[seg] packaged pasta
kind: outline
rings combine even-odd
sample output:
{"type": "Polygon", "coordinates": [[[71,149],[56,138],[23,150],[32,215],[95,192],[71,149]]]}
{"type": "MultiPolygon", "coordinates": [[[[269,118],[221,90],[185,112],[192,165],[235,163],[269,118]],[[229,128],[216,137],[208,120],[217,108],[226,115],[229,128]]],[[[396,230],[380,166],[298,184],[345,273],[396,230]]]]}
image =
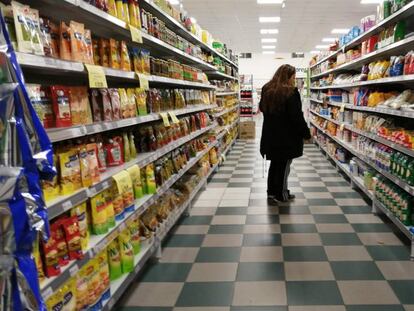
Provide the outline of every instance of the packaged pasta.
{"type": "Polygon", "coordinates": [[[128,134],[124,132],[122,136],[123,140],[124,152],[124,160],[125,162],[129,162],[131,159],[130,145],[129,141],[128,134]]]}
{"type": "Polygon", "coordinates": [[[127,71],[131,71],[131,63],[129,55],[127,46],[125,41],[120,41],[119,45],[120,51],[120,69],[127,71]]]}
{"type": "Polygon", "coordinates": [[[118,241],[119,240],[115,239],[108,245],[107,249],[109,268],[110,276],[110,280],[112,281],[117,279],[122,275],[121,258],[119,248],[118,241]]]}
{"type": "Polygon", "coordinates": [[[91,297],[92,305],[89,310],[102,310],[102,305],[100,297],[102,293],[101,281],[100,276],[100,267],[99,260],[98,256],[94,258],[93,257],[91,264],[90,272],[88,283],[88,287],[91,292],[91,297]]]}
{"type": "Polygon", "coordinates": [[[72,278],[64,284],[60,290],[61,292],[63,303],[63,307],[62,311],[72,311],[76,310],[77,303],[76,282],[76,278],[72,278]]]}
{"type": "Polygon", "coordinates": [[[140,173],[140,168],[137,166],[139,165],[134,165],[132,166],[126,170],[129,174],[133,185],[135,199],[139,199],[139,198],[143,197],[143,193],[142,184],[140,173]]]}
{"type": "Polygon", "coordinates": [[[88,165],[92,181],[92,183],[96,183],[100,181],[100,176],[98,160],[96,152],[97,151],[97,147],[95,143],[91,143],[86,145],[86,149],[88,157],[88,165]]]}
{"type": "Polygon", "coordinates": [[[72,60],[71,45],[71,30],[69,26],[64,22],[63,21],[60,23],[59,34],[60,38],[59,39],[59,46],[60,58],[66,60],[72,60]]]}
{"type": "Polygon", "coordinates": [[[72,126],[72,120],[70,104],[70,94],[68,88],[63,86],[51,86],[50,89],[52,101],[52,105],[55,116],[56,127],[68,127],[72,126]]]}
{"type": "Polygon", "coordinates": [[[138,218],[136,218],[132,220],[132,222],[128,225],[128,229],[130,234],[131,242],[131,244],[133,248],[134,255],[138,254],[140,251],[141,245],[141,241],[139,226],[139,222],[138,218]]]}
{"type": "Polygon", "coordinates": [[[87,275],[86,271],[88,267],[88,264],[85,264],[79,271],[76,276],[76,310],[87,310],[87,309],[89,305],[89,299],[88,282],[87,275]]]}
{"type": "Polygon", "coordinates": [[[102,300],[106,300],[110,298],[110,275],[108,263],[108,256],[106,250],[104,250],[97,255],[97,259],[99,266],[100,283],[99,284],[102,300]]]}
{"type": "Polygon", "coordinates": [[[118,90],[119,89],[112,88],[108,90],[110,98],[110,102],[112,111],[112,119],[115,120],[120,120],[121,118],[121,101],[120,94],[118,90]]]}
{"type": "Polygon", "coordinates": [[[82,258],[83,256],[79,226],[77,216],[73,216],[62,220],[62,226],[65,233],[65,236],[68,247],[69,255],[70,260],[77,260],[82,258]]]}
{"type": "Polygon", "coordinates": [[[105,200],[105,204],[107,223],[108,228],[111,228],[115,226],[115,214],[114,210],[112,194],[112,190],[109,188],[102,192],[102,194],[105,200]]]}
{"type": "Polygon", "coordinates": [[[60,267],[62,267],[68,264],[70,260],[67,242],[66,243],[65,234],[62,225],[62,218],[51,225],[51,232],[54,236],[54,238],[56,242],[56,247],[58,254],[58,259],[60,267]]]}
{"type": "Polygon", "coordinates": [[[131,242],[131,238],[130,233],[128,229],[124,229],[120,234],[118,238],[119,242],[121,261],[122,273],[128,273],[133,271],[134,265],[134,253],[133,248],[131,242]]]}
{"type": "Polygon", "coordinates": [[[130,132],[129,135],[130,150],[131,154],[131,159],[135,159],[137,156],[137,152],[135,144],[135,140],[134,136],[132,132],[130,132]]]}
{"type": "Polygon", "coordinates": [[[88,221],[87,206],[86,202],[79,204],[70,210],[70,215],[72,216],[76,216],[78,221],[81,240],[81,246],[84,253],[88,248],[89,240],[90,236],[88,228],[88,221]]]}
{"type": "Polygon", "coordinates": [[[26,86],[30,100],[34,109],[35,109],[37,115],[45,128],[50,128],[55,127],[55,123],[53,109],[51,100],[50,93],[47,88],[43,88],[38,84],[26,84],[26,86]]]}
{"type": "Polygon", "coordinates": [[[92,233],[96,235],[107,233],[108,229],[107,218],[106,207],[106,203],[105,198],[102,193],[100,193],[95,196],[91,198],[90,202],[91,216],[91,221],[92,227],[91,225],[92,233]]]}
{"type": "Polygon", "coordinates": [[[92,185],[92,178],[89,163],[89,156],[86,147],[87,146],[83,144],[79,144],[78,151],[80,166],[82,185],[84,187],[88,187],[92,185]]]}
{"type": "Polygon", "coordinates": [[[119,46],[118,42],[114,39],[110,38],[112,39],[109,39],[109,67],[113,68],[114,69],[120,69],[120,59],[119,46]]]}
{"type": "Polygon", "coordinates": [[[119,88],[118,90],[120,98],[121,108],[121,118],[124,119],[129,118],[130,116],[129,111],[130,113],[129,106],[129,102],[126,91],[124,88],[119,88]]]}
{"type": "Polygon", "coordinates": [[[63,310],[63,304],[64,306],[63,300],[62,293],[60,290],[56,290],[46,301],[46,304],[47,310],[63,310]]]}
{"type": "Polygon", "coordinates": [[[83,44],[84,48],[83,49],[85,54],[84,55],[84,62],[88,64],[94,64],[94,51],[93,44],[91,36],[91,30],[87,29],[84,30],[83,44]]]}
{"type": "Polygon", "coordinates": [[[69,28],[70,26],[71,55],[72,60],[75,61],[84,62],[84,55],[86,54],[84,43],[84,25],[80,23],[72,21],[70,21],[69,28]]]}
{"type": "Polygon", "coordinates": [[[42,261],[40,252],[39,248],[40,244],[39,237],[37,234],[37,237],[34,242],[33,245],[33,255],[37,270],[38,274],[37,272],[39,283],[40,283],[45,279],[45,275],[43,269],[42,261]]]}
{"type": "Polygon", "coordinates": [[[147,103],[146,105],[147,99],[147,94],[145,90],[140,88],[136,88],[135,90],[136,98],[136,102],[138,113],[140,116],[149,114],[148,113],[147,108],[147,103]]]}
{"type": "Polygon", "coordinates": [[[41,38],[41,34],[39,18],[39,11],[31,8],[29,11],[30,12],[31,34],[31,38],[33,50],[33,53],[37,55],[44,55],[44,52],[42,43],[41,38]]]}
{"type": "Polygon", "coordinates": [[[136,98],[135,91],[136,90],[132,88],[128,88],[127,91],[128,105],[129,117],[136,117],[137,113],[136,98]]]}
{"type": "Polygon", "coordinates": [[[55,234],[51,230],[51,234],[47,242],[43,242],[41,243],[42,247],[43,261],[44,265],[44,270],[45,274],[47,277],[51,277],[59,275],[61,270],[60,267],[58,253],[57,245],[55,237],[55,234]]]}
{"type": "Polygon", "coordinates": [[[103,121],[108,121],[117,120],[116,118],[114,119],[115,114],[113,113],[112,102],[112,95],[111,90],[113,89],[99,89],[99,91],[101,95],[101,102],[103,114],[103,121]]]}
{"type": "Polygon", "coordinates": [[[109,40],[100,38],[99,41],[99,51],[100,65],[106,67],[110,67],[110,63],[109,58],[110,60],[109,52],[110,54],[109,44],[109,40]]]}
{"type": "Polygon", "coordinates": [[[45,56],[57,58],[59,57],[59,33],[57,25],[49,20],[50,19],[43,17],[39,17],[41,39],[45,56]]]}
{"type": "Polygon", "coordinates": [[[113,16],[117,17],[117,13],[116,0],[108,0],[108,13],[113,16]]]}
{"type": "Polygon", "coordinates": [[[146,178],[147,188],[148,194],[152,194],[156,193],[156,185],[154,168],[154,164],[152,162],[151,164],[147,165],[145,169],[145,176],[146,174],[145,180],[146,178]]]}
{"type": "Polygon", "coordinates": [[[70,151],[58,153],[58,155],[60,170],[59,182],[62,195],[67,195],[72,193],[79,188],[79,186],[81,183],[80,167],[79,158],[77,152],[70,150],[70,151]]]}
{"type": "Polygon", "coordinates": [[[33,53],[33,45],[31,36],[30,17],[30,10],[29,6],[26,6],[12,0],[12,11],[14,16],[14,20],[18,50],[19,52],[28,53],[33,53]]]}

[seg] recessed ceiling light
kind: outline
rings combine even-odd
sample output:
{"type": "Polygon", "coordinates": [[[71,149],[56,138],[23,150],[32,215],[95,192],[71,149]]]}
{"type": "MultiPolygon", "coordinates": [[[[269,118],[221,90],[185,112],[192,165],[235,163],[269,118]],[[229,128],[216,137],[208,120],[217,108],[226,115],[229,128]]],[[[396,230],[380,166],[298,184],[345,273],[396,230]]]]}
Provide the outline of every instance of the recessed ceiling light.
{"type": "Polygon", "coordinates": [[[337,38],[324,38],[323,37],[322,42],[332,43],[336,42],[337,38]]]}
{"type": "Polygon", "coordinates": [[[266,54],[275,54],[275,52],[273,51],[264,51],[261,53],[266,54]]]}
{"type": "Polygon", "coordinates": [[[314,48],[319,49],[328,49],[329,47],[329,45],[316,45],[316,47],[314,48]]]}
{"type": "Polygon", "coordinates": [[[383,2],[383,0],[361,0],[361,4],[379,4],[383,2]]]}
{"type": "Polygon", "coordinates": [[[279,30],[277,29],[260,29],[260,33],[263,34],[278,34],[279,32],[279,30]]]}
{"type": "Polygon", "coordinates": [[[257,0],[257,3],[260,4],[280,4],[285,0],[257,0]]]}
{"type": "Polygon", "coordinates": [[[279,23],[281,19],[280,17],[259,17],[259,22],[262,23],[279,23]]]}
{"type": "Polygon", "coordinates": [[[276,43],[277,41],[277,39],[275,38],[262,38],[261,41],[263,43],[276,43]]]}
{"type": "Polygon", "coordinates": [[[264,45],[263,44],[262,49],[274,49],[277,47],[274,45],[264,45]]]}
{"type": "Polygon", "coordinates": [[[349,29],[345,28],[337,28],[333,29],[331,33],[334,34],[347,34],[349,31],[349,29]]]}

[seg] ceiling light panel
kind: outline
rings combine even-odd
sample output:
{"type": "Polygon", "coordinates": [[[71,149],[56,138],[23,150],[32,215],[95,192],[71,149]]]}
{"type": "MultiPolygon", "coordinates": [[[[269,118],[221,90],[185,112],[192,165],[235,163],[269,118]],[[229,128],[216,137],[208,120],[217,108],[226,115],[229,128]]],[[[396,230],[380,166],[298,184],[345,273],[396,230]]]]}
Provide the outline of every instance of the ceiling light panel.
{"type": "Polygon", "coordinates": [[[275,38],[262,38],[261,41],[263,43],[276,43],[277,41],[277,39],[275,38]]]}
{"type": "Polygon", "coordinates": [[[270,54],[268,55],[272,54],[275,54],[275,52],[273,51],[264,51],[261,53],[266,54],[270,54]]]}
{"type": "Polygon", "coordinates": [[[361,4],[379,4],[383,2],[383,0],[361,0],[361,4]]]}
{"type": "Polygon", "coordinates": [[[319,49],[328,49],[329,47],[329,45],[318,45],[314,48],[319,49]]]}
{"type": "Polygon", "coordinates": [[[282,4],[284,0],[257,0],[257,3],[260,4],[282,4]]]}
{"type": "Polygon", "coordinates": [[[277,47],[274,45],[264,45],[263,44],[262,49],[274,49],[277,47]]]}
{"type": "Polygon", "coordinates": [[[264,35],[269,34],[278,34],[279,32],[279,30],[277,29],[260,29],[260,33],[264,35]]]}
{"type": "Polygon", "coordinates": [[[334,34],[347,34],[349,31],[349,29],[345,28],[337,28],[333,29],[331,33],[334,34]]]}
{"type": "Polygon", "coordinates": [[[281,20],[281,18],[279,17],[259,17],[259,22],[262,23],[279,23],[281,20]]]}
{"type": "Polygon", "coordinates": [[[337,38],[324,38],[323,37],[322,42],[330,43],[333,43],[337,41],[337,38]]]}

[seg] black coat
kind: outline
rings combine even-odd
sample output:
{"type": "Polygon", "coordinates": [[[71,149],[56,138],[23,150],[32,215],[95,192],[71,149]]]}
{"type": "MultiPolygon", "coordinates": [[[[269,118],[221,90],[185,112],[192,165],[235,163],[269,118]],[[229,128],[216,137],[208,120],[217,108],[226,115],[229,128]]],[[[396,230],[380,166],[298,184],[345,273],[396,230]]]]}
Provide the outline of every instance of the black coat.
{"type": "Polygon", "coordinates": [[[284,160],[297,158],[303,156],[303,140],[311,138],[310,132],[303,115],[300,94],[296,88],[294,92],[286,101],[286,103],[282,103],[283,107],[280,112],[270,113],[263,112],[263,95],[265,91],[265,86],[262,91],[262,100],[259,105],[264,116],[264,120],[261,139],[260,152],[263,158],[266,154],[266,158],[270,160],[284,160]]]}

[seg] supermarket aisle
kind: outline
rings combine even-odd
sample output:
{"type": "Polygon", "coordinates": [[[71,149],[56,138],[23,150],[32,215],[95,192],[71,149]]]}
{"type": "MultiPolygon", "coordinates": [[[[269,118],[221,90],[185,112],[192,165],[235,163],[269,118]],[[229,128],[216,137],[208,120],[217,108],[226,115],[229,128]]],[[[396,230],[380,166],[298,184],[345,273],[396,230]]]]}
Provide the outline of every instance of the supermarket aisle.
{"type": "Polygon", "coordinates": [[[262,175],[262,161],[258,152],[257,142],[238,142],[218,174],[214,176],[206,191],[201,194],[189,218],[184,219],[165,245],[163,257],[160,263],[149,266],[141,277],[129,290],[129,294],[123,298],[123,310],[150,311],[227,311],[231,310],[260,311],[317,311],[414,311],[414,263],[409,261],[409,247],[403,243],[381,219],[371,214],[371,209],[358,193],[351,189],[348,184],[314,146],[306,146],[305,157],[295,160],[289,184],[297,198],[290,206],[268,207],[266,200],[266,185],[262,175]]]}

